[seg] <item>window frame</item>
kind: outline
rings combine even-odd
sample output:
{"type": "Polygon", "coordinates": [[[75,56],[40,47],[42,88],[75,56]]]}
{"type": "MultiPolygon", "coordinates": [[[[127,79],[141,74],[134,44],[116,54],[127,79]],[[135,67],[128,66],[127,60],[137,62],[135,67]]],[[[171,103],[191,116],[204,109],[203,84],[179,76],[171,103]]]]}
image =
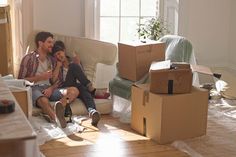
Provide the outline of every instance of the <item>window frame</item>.
{"type": "Polygon", "coordinates": [[[119,15],[117,16],[101,16],[100,13],[101,6],[101,2],[100,1],[102,0],[96,0],[97,2],[96,6],[94,7],[96,7],[95,24],[98,24],[95,27],[95,34],[96,38],[101,40],[100,33],[101,35],[100,28],[100,23],[101,25],[100,20],[102,18],[120,18],[118,19],[119,21],[119,28],[118,32],[119,30],[118,41],[117,41],[118,43],[121,39],[121,19],[124,18],[138,18],[138,23],[140,24],[142,19],[147,18],[157,17],[160,16],[161,13],[159,12],[162,11],[158,9],[160,9],[160,5],[162,0],[156,0],[156,15],[154,16],[141,16],[141,1],[143,0],[139,0],[139,15],[137,16],[122,16],[121,13],[121,1],[123,0],[119,0],[119,15]]]}

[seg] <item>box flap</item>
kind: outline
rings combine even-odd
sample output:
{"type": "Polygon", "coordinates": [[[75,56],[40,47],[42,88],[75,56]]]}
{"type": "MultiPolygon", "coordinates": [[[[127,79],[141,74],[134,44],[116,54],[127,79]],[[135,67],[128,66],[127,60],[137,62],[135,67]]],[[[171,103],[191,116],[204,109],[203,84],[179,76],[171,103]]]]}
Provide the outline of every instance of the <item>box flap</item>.
{"type": "Polygon", "coordinates": [[[200,73],[209,75],[213,75],[213,73],[210,68],[202,65],[191,65],[192,71],[195,72],[199,72],[200,73]]]}
{"type": "Polygon", "coordinates": [[[128,41],[122,41],[117,44],[121,44],[126,45],[137,47],[138,46],[151,45],[152,44],[163,43],[163,42],[151,40],[147,40],[143,41],[139,40],[133,40],[135,41],[131,40],[133,41],[130,40],[128,41]]]}
{"type": "Polygon", "coordinates": [[[170,60],[166,60],[166,61],[152,62],[151,66],[150,67],[150,71],[153,70],[159,70],[166,69],[170,69],[171,64],[170,60]]]}

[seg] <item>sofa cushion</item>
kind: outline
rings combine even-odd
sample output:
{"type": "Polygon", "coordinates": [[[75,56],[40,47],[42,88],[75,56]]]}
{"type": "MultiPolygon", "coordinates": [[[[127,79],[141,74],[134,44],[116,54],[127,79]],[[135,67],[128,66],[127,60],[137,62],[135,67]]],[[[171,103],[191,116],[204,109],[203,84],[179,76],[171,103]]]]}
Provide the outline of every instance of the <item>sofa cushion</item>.
{"type": "MultiPolygon", "coordinates": [[[[93,99],[95,100],[96,108],[101,114],[109,114],[113,111],[113,107],[112,100],[110,99],[93,99]]],[[[87,115],[88,113],[87,109],[86,108],[82,101],[80,99],[76,99],[71,105],[71,107],[73,115],[87,115]]],[[[34,107],[32,113],[33,116],[36,116],[40,114],[43,111],[39,108],[34,107]]],[[[49,103],[53,106],[55,103],[56,102],[51,102],[49,103]]]]}

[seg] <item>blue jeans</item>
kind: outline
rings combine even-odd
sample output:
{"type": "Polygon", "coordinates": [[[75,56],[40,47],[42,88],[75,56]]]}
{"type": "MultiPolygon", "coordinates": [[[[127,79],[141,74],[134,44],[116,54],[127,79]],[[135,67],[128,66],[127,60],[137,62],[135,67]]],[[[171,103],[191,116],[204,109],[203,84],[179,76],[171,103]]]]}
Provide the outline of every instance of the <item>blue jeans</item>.
{"type": "MultiPolygon", "coordinates": [[[[40,85],[36,85],[32,86],[32,97],[33,105],[36,106],[37,106],[36,100],[37,102],[38,98],[42,97],[46,97],[45,96],[42,92],[44,90],[48,88],[49,87],[51,86],[49,85],[44,84],[40,85]]],[[[60,87],[59,89],[55,89],[49,99],[51,101],[56,101],[60,100],[63,96],[63,95],[60,90],[60,87]]]]}
{"type": "Polygon", "coordinates": [[[95,103],[93,98],[90,92],[88,91],[87,86],[91,81],[87,79],[86,75],[85,74],[80,65],[74,63],[70,63],[72,64],[69,64],[68,72],[67,73],[66,78],[63,84],[63,87],[69,87],[74,86],[72,87],[77,87],[80,93],[78,97],[79,98],[80,98],[85,105],[89,113],[91,109],[96,109],[95,103]]]}

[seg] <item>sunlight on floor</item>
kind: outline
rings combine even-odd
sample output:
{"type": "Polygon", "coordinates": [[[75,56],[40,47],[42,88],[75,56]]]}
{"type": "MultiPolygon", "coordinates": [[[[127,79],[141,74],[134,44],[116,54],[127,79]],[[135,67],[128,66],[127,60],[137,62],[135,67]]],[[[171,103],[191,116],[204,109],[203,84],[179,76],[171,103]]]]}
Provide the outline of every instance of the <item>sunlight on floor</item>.
{"type": "Polygon", "coordinates": [[[148,138],[132,132],[124,130],[122,130],[113,126],[106,124],[103,126],[105,127],[110,131],[106,132],[103,132],[103,133],[96,130],[89,129],[82,133],[83,134],[78,133],[74,134],[72,139],[69,135],[67,138],[69,140],[65,140],[65,138],[56,140],[63,143],[68,146],[74,146],[89,145],[98,144],[100,148],[101,147],[109,147],[114,145],[115,143],[116,147],[118,147],[120,142],[132,141],[143,140],[151,140],[148,138]],[[79,143],[78,140],[77,141],[73,139],[79,139],[80,139],[79,143]],[[84,142],[80,142],[81,140],[84,142]]]}

